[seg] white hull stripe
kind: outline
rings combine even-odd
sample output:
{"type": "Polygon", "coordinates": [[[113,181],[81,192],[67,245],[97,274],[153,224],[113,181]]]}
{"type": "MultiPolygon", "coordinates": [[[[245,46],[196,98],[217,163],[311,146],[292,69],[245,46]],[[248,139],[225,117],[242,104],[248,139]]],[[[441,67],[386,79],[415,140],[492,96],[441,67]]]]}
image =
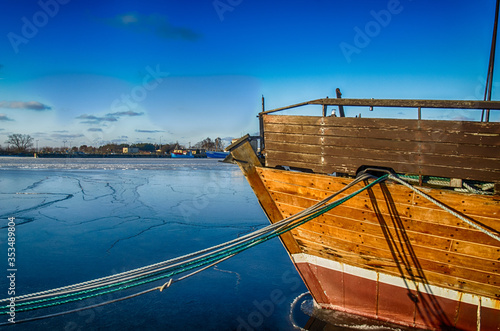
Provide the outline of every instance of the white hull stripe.
{"type": "Polygon", "coordinates": [[[455,301],[459,301],[470,304],[500,310],[500,300],[498,300],[466,293],[459,292],[454,290],[407,280],[406,281],[399,277],[389,275],[349,265],[319,257],[302,253],[297,254],[293,254],[292,258],[295,263],[307,263],[340,272],[370,280],[415,291],[418,289],[421,292],[437,296],[455,301]]]}

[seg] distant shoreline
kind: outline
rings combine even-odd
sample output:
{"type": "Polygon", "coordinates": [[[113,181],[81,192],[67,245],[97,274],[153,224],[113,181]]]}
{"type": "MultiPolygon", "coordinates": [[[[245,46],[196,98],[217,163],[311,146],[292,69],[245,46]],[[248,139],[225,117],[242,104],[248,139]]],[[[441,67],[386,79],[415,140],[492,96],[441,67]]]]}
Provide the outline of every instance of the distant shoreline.
{"type": "MultiPolygon", "coordinates": [[[[158,155],[154,154],[150,155],[144,154],[84,154],[80,155],[76,154],[37,154],[36,157],[37,158],[171,158],[171,155],[158,155]]],[[[35,158],[35,154],[33,153],[24,153],[22,154],[0,154],[0,157],[28,157],[35,158]]]]}

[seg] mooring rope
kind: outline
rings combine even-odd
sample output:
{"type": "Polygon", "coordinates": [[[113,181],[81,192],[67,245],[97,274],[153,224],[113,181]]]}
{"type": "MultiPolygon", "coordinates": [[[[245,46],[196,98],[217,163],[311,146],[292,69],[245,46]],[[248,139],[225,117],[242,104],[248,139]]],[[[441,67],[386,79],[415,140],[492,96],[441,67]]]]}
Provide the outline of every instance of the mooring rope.
{"type": "Polygon", "coordinates": [[[387,177],[409,188],[418,194],[424,197],[439,207],[453,215],[474,228],[499,241],[500,241],[500,236],[499,236],[478,224],[468,219],[446,206],[430,196],[419,190],[413,186],[407,183],[396,175],[391,174],[387,177]]]}
{"type": "MultiPolygon", "coordinates": [[[[51,296],[58,295],[63,297],[68,294],[80,291],[89,291],[102,288],[107,285],[121,284],[131,280],[136,280],[141,276],[145,276],[178,266],[184,265],[189,262],[198,261],[200,258],[212,256],[218,252],[222,252],[230,248],[252,240],[262,235],[273,231],[277,231],[282,227],[286,226],[292,221],[308,215],[317,210],[323,204],[327,202],[337,195],[360,181],[368,178],[368,177],[357,180],[339,191],[313,206],[280,222],[273,224],[244,236],[222,244],[193,253],[169,260],[129,271],[85,282],[55,289],[34,293],[16,297],[16,301],[26,301],[26,299],[40,299],[51,296]],[[185,261],[181,263],[173,263],[181,260],[185,261]],[[196,258],[192,257],[200,256],[196,258]],[[213,251],[210,253],[206,252],[213,251]]],[[[0,302],[5,302],[11,299],[2,299],[0,302]]]]}
{"type": "MultiPolygon", "coordinates": [[[[245,250],[283,234],[325,213],[379,182],[385,180],[386,176],[377,179],[358,190],[336,201],[330,202],[334,197],[362,181],[367,180],[374,177],[367,174],[358,178],[337,192],[312,206],[296,214],[263,228],[241,237],[219,245],[173,259],[129,271],[118,274],[59,288],[25,295],[14,298],[16,302],[16,313],[65,304],[119,291],[163,279],[170,278],[170,281],[160,286],[99,305],[115,302],[147,293],[157,289],[162,290],[173,282],[180,281],[227,259],[245,250]],[[198,268],[200,269],[175,280],[170,277],[198,268]]],[[[96,307],[94,305],[55,314],[51,314],[18,321],[16,323],[57,316],[96,307]]],[[[6,305],[1,307],[0,314],[7,314],[10,306],[6,305]]],[[[8,298],[0,300],[0,302],[12,301],[8,298]]],[[[5,325],[10,323],[0,324],[5,325]]]]}
{"type": "MultiPolygon", "coordinates": [[[[59,288],[23,295],[13,298],[16,304],[16,313],[55,306],[87,299],[124,290],[164,279],[169,279],[165,284],[133,294],[101,303],[57,313],[34,317],[16,321],[16,323],[27,322],[76,312],[132,298],[157,290],[162,291],[174,283],[190,277],[236,255],[241,252],[285,233],[321,215],[338,206],[367,189],[389,178],[409,188],[473,227],[495,239],[500,241],[500,237],[469,220],[407,183],[396,175],[386,175],[376,178],[368,174],[363,174],[341,189],[323,200],[300,212],[270,225],[243,236],[215,246],[176,258],[113,275],[59,288]],[[360,182],[369,179],[375,179],[356,191],[334,201],[332,199],[360,182]],[[173,276],[191,271],[192,272],[176,279],[172,279],[173,276]]],[[[9,314],[9,305],[0,306],[0,315],[9,314]]],[[[0,302],[10,302],[12,298],[0,299],[0,302]]],[[[4,323],[1,326],[12,323],[4,323]]]]}

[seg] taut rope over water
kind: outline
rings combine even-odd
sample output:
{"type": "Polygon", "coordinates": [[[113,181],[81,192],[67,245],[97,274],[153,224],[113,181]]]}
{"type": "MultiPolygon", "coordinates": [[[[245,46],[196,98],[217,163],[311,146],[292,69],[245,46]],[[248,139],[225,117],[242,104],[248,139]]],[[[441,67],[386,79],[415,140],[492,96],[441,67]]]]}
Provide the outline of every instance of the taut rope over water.
{"type": "MultiPolygon", "coordinates": [[[[176,258],[140,268],[109,276],[59,288],[33,293],[15,297],[16,313],[31,311],[84,300],[99,296],[124,290],[164,279],[169,279],[166,283],[131,295],[101,303],[57,313],[34,317],[21,320],[16,320],[16,324],[63,315],[97,307],[135,297],[157,290],[161,291],[174,283],[190,277],[227,259],[245,250],[283,234],[325,213],[374,185],[386,179],[387,175],[376,179],[364,187],[338,200],[331,201],[334,197],[362,181],[375,177],[368,174],[364,174],[353,181],[342,189],[314,205],[296,214],[275,223],[233,240],[196,252],[176,258]],[[172,277],[189,271],[193,272],[176,279],[172,277]]],[[[0,315],[5,315],[9,313],[9,305],[0,306],[0,315]]],[[[12,298],[0,299],[0,303],[11,302],[12,298]]],[[[7,325],[12,323],[4,323],[0,325],[7,325]]]]}
{"type": "MultiPolygon", "coordinates": [[[[105,305],[139,296],[157,290],[162,291],[174,283],[190,277],[259,244],[281,235],[327,212],[380,182],[390,179],[402,184],[473,227],[495,239],[500,241],[499,236],[459,214],[406,182],[394,174],[387,174],[378,178],[366,173],[361,175],[343,188],[316,204],[296,214],[246,235],[212,247],[179,257],[117,274],[67,286],[10,298],[1,299],[0,303],[10,302],[14,299],[16,313],[41,309],[84,300],[99,296],[124,290],[157,281],[164,280],[163,284],[130,295],[104,302],[62,312],[37,316],[15,321],[19,323],[33,321],[72,313],[105,305]],[[372,182],[345,197],[332,201],[334,197],[361,182],[374,178],[372,182]],[[174,279],[173,276],[188,272],[184,276],[174,279]]],[[[10,305],[0,306],[0,315],[5,315],[9,313],[10,305]]],[[[0,326],[4,326],[12,323],[4,323],[0,326]]]]}

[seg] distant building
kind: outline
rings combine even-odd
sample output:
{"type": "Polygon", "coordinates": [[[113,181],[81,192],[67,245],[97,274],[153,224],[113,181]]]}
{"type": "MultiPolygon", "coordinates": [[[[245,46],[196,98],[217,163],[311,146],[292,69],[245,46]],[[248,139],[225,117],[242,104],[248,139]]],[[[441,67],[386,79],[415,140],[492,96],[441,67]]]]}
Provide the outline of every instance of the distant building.
{"type": "Polygon", "coordinates": [[[124,147],[123,149],[123,153],[126,154],[130,154],[139,153],[139,148],[135,147],[124,147]]]}

